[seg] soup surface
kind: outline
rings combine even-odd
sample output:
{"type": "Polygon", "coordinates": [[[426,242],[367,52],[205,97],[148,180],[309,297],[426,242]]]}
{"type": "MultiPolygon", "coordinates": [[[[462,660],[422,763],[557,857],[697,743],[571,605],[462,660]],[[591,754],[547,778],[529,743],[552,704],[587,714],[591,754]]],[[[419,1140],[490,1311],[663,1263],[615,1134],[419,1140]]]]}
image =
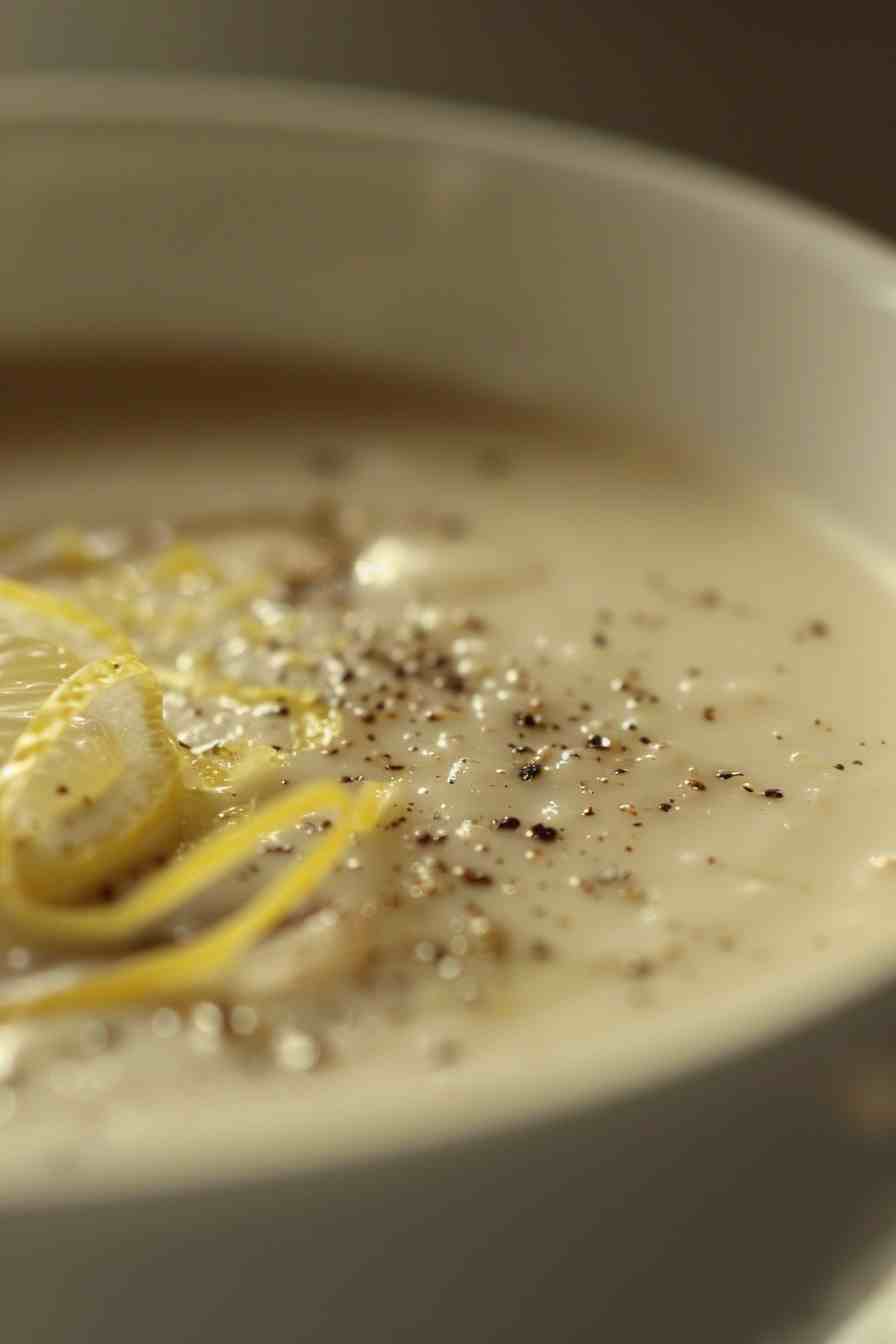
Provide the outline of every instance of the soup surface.
{"type": "MultiPolygon", "coordinates": [[[[569,431],[469,399],[375,380],[188,358],[8,364],[2,571],[18,582],[72,601],[127,638],[157,687],[180,772],[178,801],[154,848],[134,857],[84,874],[77,842],[61,851],[79,898],[71,914],[116,909],[212,834],[234,831],[297,786],[329,781],[347,812],[375,784],[377,819],[338,848],[332,869],[211,975],[184,956],[185,973],[118,994],[113,971],[205,946],[312,856],[340,824],[327,800],[251,837],[225,869],[189,887],[182,902],[112,945],[40,936],[8,906],[0,928],[2,1170],[13,1180],[101,1166],[105,1155],[190,1126],[197,1144],[270,1112],[289,1125],[294,1149],[349,1122],[362,1146],[366,1098],[379,1098],[412,1129],[427,1129],[440,1107],[467,1109],[517,1074],[544,1079],[573,1040],[595,1074],[618,1040],[645,1041],[675,1019],[710,1017],[741,990],[812,969],[896,934],[896,853],[888,817],[896,695],[889,669],[894,600],[883,569],[799,501],[714,474],[620,433],[569,431]]],[[[98,778],[88,701],[82,736],[49,779],[46,812],[60,826],[98,778]]],[[[83,664],[56,634],[41,656],[41,700],[83,664]]],[[[68,877],[44,892],[37,877],[5,872],[30,909],[58,911],[68,877]]],[[[28,690],[19,664],[0,673],[28,690]]],[[[127,736],[127,716],[103,731],[127,736]]],[[[19,638],[8,609],[4,639],[19,638]]]]}

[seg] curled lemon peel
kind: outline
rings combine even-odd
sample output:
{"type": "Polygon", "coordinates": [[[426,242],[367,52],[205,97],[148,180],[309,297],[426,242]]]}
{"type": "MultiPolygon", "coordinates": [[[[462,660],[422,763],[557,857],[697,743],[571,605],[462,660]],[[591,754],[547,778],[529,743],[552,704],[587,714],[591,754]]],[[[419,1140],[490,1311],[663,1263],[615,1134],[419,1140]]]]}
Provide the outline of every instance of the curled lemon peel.
{"type": "MultiPolygon", "coordinates": [[[[335,781],[323,780],[290,792],[232,828],[211,835],[166,869],[141,883],[129,899],[116,906],[76,911],[28,908],[27,918],[38,921],[41,933],[74,945],[119,944],[190,900],[201,888],[251,856],[260,838],[319,810],[336,812],[337,818],[308,854],[264,887],[245,907],[220,921],[211,931],[184,945],[135,955],[108,971],[101,971],[74,985],[36,997],[0,1002],[0,1022],[100,1009],[165,998],[182,998],[210,985],[227,972],[234,962],[304,902],[337,864],[354,836],[374,828],[387,805],[392,792],[384,785],[367,784],[356,797],[335,781]]],[[[22,894],[4,892],[5,909],[18,912],[22,894]]]]}
{"type": "Polygon", "coordinates": [[[58,597],[45,590],[5,577],[0,577],[0,619],[11,609],[19,615],[35,617],[41,623],[43,637],[52,632],[60,635],[60,644],[71,646],[71,652],[87,661],[100,656],[135,655],[134,647],[126,635],[91,612],[66,598],[58,597]],[[84,636],[88,637],[92,647],[89,655],[83,656],[84,636]]]}

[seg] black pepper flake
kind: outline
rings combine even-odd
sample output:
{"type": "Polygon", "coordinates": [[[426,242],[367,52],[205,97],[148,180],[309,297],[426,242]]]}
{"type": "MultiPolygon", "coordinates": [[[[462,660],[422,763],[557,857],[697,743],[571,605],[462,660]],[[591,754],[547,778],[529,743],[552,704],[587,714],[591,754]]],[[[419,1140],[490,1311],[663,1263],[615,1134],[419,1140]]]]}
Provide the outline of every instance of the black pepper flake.
{"type": "Polygon", "coordinates": [[[596,647],[603,648],[608,647],[609,641],[607,636],[601,632],[597,632],[592,638],[592,642],[596,647]]]}
{"type": "Polygon", "coordinates": [[[782,799],[784,795],[782,790],[777,788],[768,788],[764,790],[763,797],[770,799],[782,799]]]}
{"type": "Polygon", "coordinates": [[[521,824],[519,818],[512,816],[506,816],[494,822],[497,829],[506,830],[517,830],[521,824]]]}
{"type": "Polygon", "coordinates": [[[717,711],[715,707],[711,706],[706,706],[702,712],[702,718],[708,722],[715,722],[717,717],[717,711]]]}
{"type": "Polygon", "coordinates": [[[720,770],[716,772],[716,777],[722,780],[729,780],[736,777],[742,777],[743,772],[735,770],[720,770]]]}
{"type": "Polygon", "coordinates": [[[493,879],[491,875],[474,870],[469,868],[465,868],[461,876],[463,881],[469,885],[484,886],[488,886],[493,884],[493,879]]]}
{"type": "Polygon", "coordinates": [[[524,745],[519,745],[512,743],[508,743],[509,749],[516,754],[534,754],[534,748],[524,745]]]}
{"type": "Polygon", "coordinates": [[[542,766],[537,762],[528,762],[519,769],[518,774],[519,778],[524,782],[528,782],[538,777],[542,771],[542,766]]]}
{"type": "Polygon", "coordinates": [[[388,763],[385,768],[390,771],[402,771],[406,768],[403,764],[393,763],[388,763]]]}
{"type": "Polygon", "coordinates": [[[543,716],[539,713],[528,711],[517,711],[514,715],[514,721],[517,726],[531,728],[543,725],[543,716]]]}
{"type": "Polygon", "coordinates": [[[558,836],[557,828],[538,822],[533,825],[527,832],[528,836],[535,838],[543,842],[548,843],[555,841],[558,836]]]}
{"type": "Polygon", "coordinates": [[[588,745],[600,749],[608,749],[612,746],[612,742],[610,738],[598,733],[588,738],[588,745]]]}
{"type": "Polygon", "coordinates": [[[69,787],[64,784],[59,784],[56,788],[56,793],[59,795],[67,795],[69,792],[69,787]]]}
{"type": "Polygon", "coordinates": [[[445,832],[439,832],[435,834],[425,830],[415,832],[415,840],[418,845],[425,846],[432,844],[439,844],[444,843],[447,837],[445,832]]]}
{"type": "Polygon", "coordinates": [[[673,808],[673,803],[669,801],[664,801],[659,804],[659,808],[662,812],[666,813],[670,812],[673,808]]]}
{"type": "Polygon", "coordinates": [[[698,791],[706,791],[707,786],[703,781],[696,779],[689,779],[687,782],[687,786],[698,791]]]}

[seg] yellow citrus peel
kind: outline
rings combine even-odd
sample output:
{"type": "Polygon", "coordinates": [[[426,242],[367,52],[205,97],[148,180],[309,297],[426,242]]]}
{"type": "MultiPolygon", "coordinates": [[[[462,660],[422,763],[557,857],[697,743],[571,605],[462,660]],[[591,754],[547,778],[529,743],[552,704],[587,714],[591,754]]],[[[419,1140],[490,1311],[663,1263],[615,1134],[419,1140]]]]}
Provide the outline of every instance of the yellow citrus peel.
{"type": "Polygon", "coordinates": [[[123,633],[75,603],[45,591],[9,578],[0,577],[0,626],[12,625],[19,636],[33,636],[46,641],[53,639],[84,662],[100,657],[134,653],[133,645],[123,633]]]}
{"type": "Polygon", "coordinates": [[[185,997],[218,981],[238,959],[306,900],[338,863],[355,835],[373,829],[389,802],[390,790],[384,785],[368,784],[356,796],[335,781],[324,780],[291,791],[239,823],[206,838],[170,866],[140,883],[130,897],[116,905],[74,910],[35,905],[13,886],[2,892],[2,907],[16,922],[38,936],[75,947],[118,946],[191,900],[203,887],[252,857],[261,838],[316,811],[336,813],[336,819],[307,854],[263,888],[248,904],[187,944],[135,955],[66,988],[30,998],[19,998],[0,1003],[0,1022],[109,1008],[149,1000],[185,997]]]}

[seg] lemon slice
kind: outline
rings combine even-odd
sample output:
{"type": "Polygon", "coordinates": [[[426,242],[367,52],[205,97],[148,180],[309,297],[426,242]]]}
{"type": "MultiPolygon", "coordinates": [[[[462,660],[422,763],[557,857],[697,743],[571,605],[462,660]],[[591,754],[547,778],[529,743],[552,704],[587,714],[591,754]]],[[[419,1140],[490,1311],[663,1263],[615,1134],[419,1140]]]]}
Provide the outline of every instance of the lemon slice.
{"type": "Polygon", "coordinates": [[[0,831],[8,880],[27,896],[43,904],[73,904],[169,847],[177,836],[183,787],[176,748],[163,722],[161,692],[151,672],[131,654],[91,662],[61,682],[30,721],[0,773],[0,831]]]}
{"type": "Polygon", "coordinates": [[[112,628],[77,606],[42,591],[9,579],[0,578],[0,762],[7,759],[16,740],[36,711],[63,680],[87,662],[99,658],[132,652],[127,639],[112,628]]]}

